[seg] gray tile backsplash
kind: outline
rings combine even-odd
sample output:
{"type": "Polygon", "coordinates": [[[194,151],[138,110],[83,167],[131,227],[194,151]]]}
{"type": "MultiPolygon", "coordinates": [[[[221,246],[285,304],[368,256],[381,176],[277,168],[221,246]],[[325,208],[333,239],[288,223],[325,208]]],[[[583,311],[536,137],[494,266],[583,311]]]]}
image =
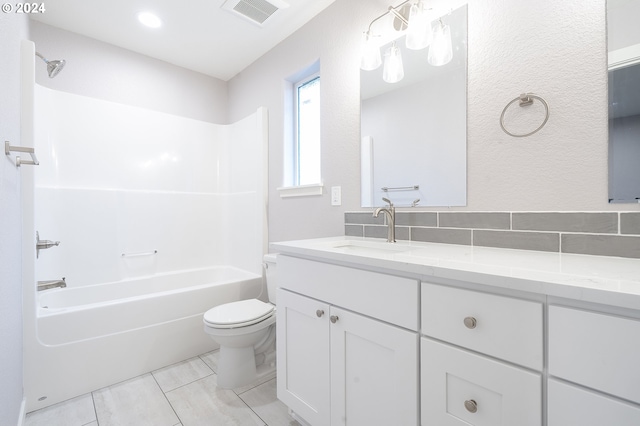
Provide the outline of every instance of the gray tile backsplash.
{"type": "Polygon", "coordinates": [[[417,241],[452,244],[471,245],[472,241],[472,230],[454,229],[430,228],[422,228],[416,227],[411,229],[411,240],[417,241]]]}
{"type": "Polygon", "coordinates": [[[562,251],[568,253],[613,256],[635,258],[640,258],[640,237],[605,235],[581,234],[562,234],[562,251]]]}
{"type": "Polygon", "coordinates": [[[640,235],[640,213],[620,213],[620,234],[633,234],[640,235]]]}
{"type": "Polygon", "coordinates": [[[396,212],[396,225],[413,226],[430,226],[435,227],[438,223],[438,214],[434,212],[396,212]]]}
{"type": "Polygon", "coordinates": [[[600,233],[610,233],[614,234],[618,232],[618,213],[581,213],[577,212],[565,213],[557,212],[543,213],[514,213],[512,214],[513,230],[520,230],[554,231],[565,232],[600,233]]]}
{"type": "MultiPolygon", "coordinates": [[[[396,239],[453,244],[473,245],[517,249],[640,258],[640,212],[442,212],[401,211],[396,213],[396,239]]],[[[345,212],[345,235],[387,238],[387,228],[382,218],[373,218],[372,211],[345,212]]]]}
{"type": "Polygon", "coordinates": [[[468,228],[477,229],[501,229],[506,230],[510,229],[511,223],[511,214],[499,212],[447,212],[443,213],[439,213],[439,226],[442,227],[468,228]]]}
{"type": "Polygon", "coordinates": [[[473,245],[504,248],[533,250],[542,251],[559,252],[560,246],[560,238],[558,233],[525,232],[509,231],[501,231],[473,230],[473,245]]]}

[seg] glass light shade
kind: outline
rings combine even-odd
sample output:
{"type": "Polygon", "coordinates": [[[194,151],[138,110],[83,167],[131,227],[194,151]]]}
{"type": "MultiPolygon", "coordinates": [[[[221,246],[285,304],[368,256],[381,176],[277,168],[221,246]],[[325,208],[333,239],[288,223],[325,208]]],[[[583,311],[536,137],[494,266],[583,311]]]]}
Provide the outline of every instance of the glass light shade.
{"type": "Polygon", "coordinates": [[[449,25],[444,25],[440,20],[436,25],[433,31],[433,40],[429,48],[428,59],[429,64],[436,66],[441,66],[450,62],[453,56],[450,29],[449,25]]]}
{"type": "Polygon", "coordinates": [[[404,75],[403,64],[400,49],[396,46],[394,41],[391,47],[388,48],[385,54],[385,59],[383,71],[383,81],[390,83],[395,83],[403,79],[404,75]]]}
{"type": "Polygon", "coordinates": [[[422,1],[419,2],[411,6],[406,37],[406,48],[414,50],[419,50],[428,47],[431,42],[433,37],[431,23],[422,1]]]}
{"type": "Polygon", "coordinates": [[[380,48],[373,42],[373,36],[368,32],[363,33],[361,56],[361,62],[360,67],[364,70],[373,70],[378,68],[382,63],[381,59],[380,48]]]}

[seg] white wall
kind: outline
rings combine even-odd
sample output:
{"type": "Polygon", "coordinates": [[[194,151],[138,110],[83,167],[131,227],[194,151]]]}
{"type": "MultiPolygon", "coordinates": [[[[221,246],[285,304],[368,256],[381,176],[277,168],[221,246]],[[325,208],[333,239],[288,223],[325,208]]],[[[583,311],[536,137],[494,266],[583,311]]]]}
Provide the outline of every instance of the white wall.
{"type": "MultiPolygon", "coordinates": [[[[63,59],[67,61],[65,68],[53,80],[47,76],[45,64],[39,60],[36,69],[36,80],[38,84],[59,90],[168,113],[220,124],[227,124],[227,84],[223,81],[118,47],[34,21],[30,21],[30,39],[36,43],[36,49],[48,59],[63,59]]],[[[257,107],[245,115],[256,111],[257,107]]]]}
{"type": "MultiPolygon", "coordinates": [[[[473,0],[468,5],[468,149],[467,206],[456,210],[488,211],[513,210],[566,211],[635,209],[639,206],[607,204],[607,94],[605,0],[574,2],[511,0],[473,0]],[[512,138],[500,129],[499,120],[503,107],[522,92],[534,92],[548,100],[551,111],[549,122],[539,133],[527,138],[512,138]]],[[[259,105],[268,106],[271,118],[270,143],[270,241],[343,234],[343,211],[360,210],[359,183],[359,80],[358,57],[360,36],[371,20],[389,7],[389,2],[380,0],[338,0],[312,21],[261,58],[229,82],[230,119],[237,117],[259,105]],[[322,153],[325,194],[321,197],[281,199],[274,188],[282,185],[282,102],[282,80],[319,57],[321,65],[322,84],[322,153]],[[327,188],[334,185],[342,185],[343,206],[331,207],[327,188]]],[[[537,127],[543,117],[532,112],[530,126],[537,127]]]]}
{"type": "MultiPolygon", "coordinates": [[[[0,218],[2,222],[0,229],[0,340],[2,348],[0,354],[0,425],[14,425],[18,423],[23,395],[22,324],[21,245],[21,211],[20,204],[21,170],[15,167],[13,161],[14,153],[11,158],[2,155],[0,162],[0,218]]],[[[0,93],[2,93],[0,105],[0,142],[9,141],[14,145],[21,145],[20,120],[20,40],[26,38],[27,30],[27,17],[22,15],[0,14],[0,57],[3,63],[0,69],[0,93]]]]}

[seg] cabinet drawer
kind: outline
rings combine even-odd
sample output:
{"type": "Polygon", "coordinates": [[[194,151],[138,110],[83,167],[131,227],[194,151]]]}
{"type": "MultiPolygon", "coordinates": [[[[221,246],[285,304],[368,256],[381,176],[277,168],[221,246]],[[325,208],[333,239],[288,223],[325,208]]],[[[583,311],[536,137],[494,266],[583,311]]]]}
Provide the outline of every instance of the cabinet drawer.
{"type": "Polygon", "coordinates": [[[449,342],[537,370],[541,371],[543,364],[543,311],[541,303],[482,293],[422,282],[422,334],[449,342]]]}
{"type": "Polygon", "coordinates": [[[454,426],[541,426],[541,375],[441,343],[425,338],[421,338],[421,413],[423,425],[454,426]]]}
{"type": "Polygon", "coordinates": [[[417,280],[302,259],[281,255],[278,259],[278,278],[280,287],[314,298],[409,329],[417,331],[419,323],[419,288],[417,280]]]}
{"type": "Polygon", "coordinates": [[[640,348],[640,321],[631,319],[576,309],[557,306],[549,306],[549,374],[561,378],[635,402],[640,404],[640,364],[637,359],[640,348]]]}
{"type": "Polygon", "coordinates": [[[635,426],[640,425],[640,407],[593,392],[551,379],[548,384],[548,426],[601,426],[605,425],[626,426],[635,426]]]}

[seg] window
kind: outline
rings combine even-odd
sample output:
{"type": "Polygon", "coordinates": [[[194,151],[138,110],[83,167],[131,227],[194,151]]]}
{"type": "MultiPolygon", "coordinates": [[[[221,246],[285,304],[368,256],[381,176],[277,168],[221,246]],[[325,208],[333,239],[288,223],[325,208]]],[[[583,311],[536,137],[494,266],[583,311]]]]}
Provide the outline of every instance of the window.
{"type": "Polygon", "coordinates": [[[319,184],[321,180],[320,147],[320,76],[316,74],[299,82],[295,86],[295,133],[294,156],[294,185],[299,186],[313,184],[319,184]]]}
{"type": "Polygon", "coordinates": [[[316,62],[286,79],[284,89],[284,132],[283,187],[279,188],[281,197],[289,197],[315,195],[322,195],[320,120],[320,94],[321,80],[319,72],[321,63],[316,62]]]}

